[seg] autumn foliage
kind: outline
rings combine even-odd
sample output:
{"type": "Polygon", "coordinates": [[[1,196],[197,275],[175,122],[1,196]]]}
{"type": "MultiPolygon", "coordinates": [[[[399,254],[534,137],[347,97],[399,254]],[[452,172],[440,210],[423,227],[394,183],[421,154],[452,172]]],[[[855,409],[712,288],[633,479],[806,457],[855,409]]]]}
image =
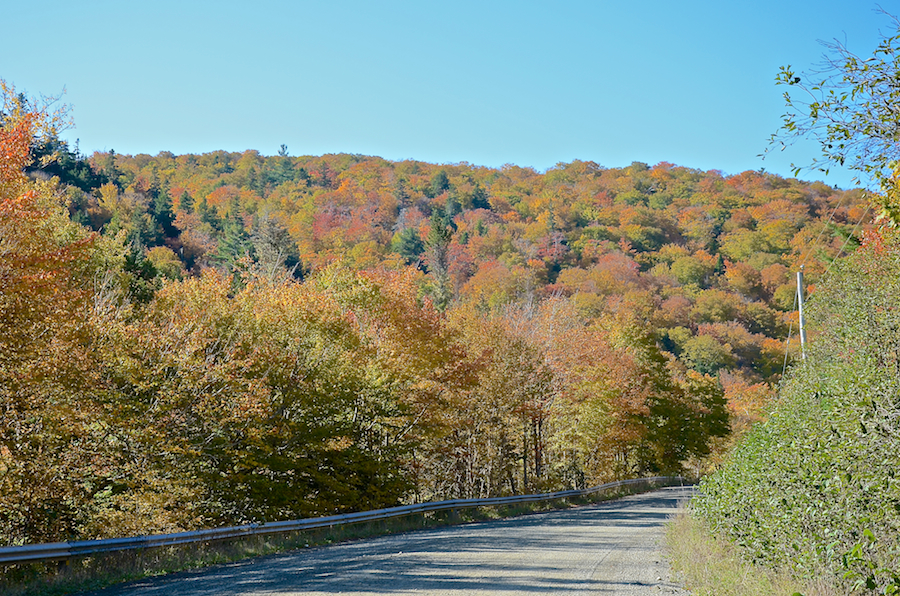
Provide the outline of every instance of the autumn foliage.
{"type": "Polygon", "coordinates": [[[769,387],[780,378],[792,308],[790,269],[804,259],[813,282],[858,234],[860,196],[757,172],[729,176],[663,164],[609,170],[591,162],[564,163],[543,173],[513,166],[496,169],[341,155],[314,157],[217,152],[201,155],[77,155],[42,125],[51,114],[22,101],[6,103],[0,134],[0,534],[6,544],[168,531],[368,509],[419,500],[499,495],[584,486],[618,478],[698,469],[721,444],[733,420],[741,431],[761,416],[769,387]]]}
{"type": "Polygon", "coordinates": [[[67,533],[69,523],[84,496],[81,482],[91,464],[91,455],[84,449],[93,411],[78,399],[79,392],[91,384],[90,335],[87,328],[90,305],[90,260],[95,235],[69,221],[68,215],[53,198],[53,184],[31,183],[22,170],[30,161],[30,147],[37,120],[48,115],[16,109],[8,101],[0,134],[0,495],[0,532],[11,538],[53,539],[67,533]]]}

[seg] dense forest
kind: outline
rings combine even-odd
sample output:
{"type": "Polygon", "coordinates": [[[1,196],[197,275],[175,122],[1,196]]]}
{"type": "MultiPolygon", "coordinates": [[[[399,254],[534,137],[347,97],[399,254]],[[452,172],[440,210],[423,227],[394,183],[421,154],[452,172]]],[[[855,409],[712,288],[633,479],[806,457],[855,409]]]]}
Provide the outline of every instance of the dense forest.
{"type": "Polygon", "coordinates": [[[862,194],[755,171],[733,175],[664,164],[609,168],[579,160],[541,172],[512,165],[494,168],[340,155],[292,157],[283,145],[278,155],[218,152],[196,155],[82,155],[58,138],[59,113],[4,86],[0,159],[0,541],[11,544],[159,532],[359,510],[421,500],[500,495],[589,485],[616,478],[701,470],[763,414],[785,367],[796,356],[794,271],[803,265],[811,290],[836,259],[855,250],[873,218],[862,194]]]}

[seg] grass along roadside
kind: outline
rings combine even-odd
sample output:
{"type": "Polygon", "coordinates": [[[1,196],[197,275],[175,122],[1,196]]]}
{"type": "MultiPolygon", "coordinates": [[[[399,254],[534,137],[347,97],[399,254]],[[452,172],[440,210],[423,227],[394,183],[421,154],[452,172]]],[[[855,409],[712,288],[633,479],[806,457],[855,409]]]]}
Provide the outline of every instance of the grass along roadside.
{"type": "Polygon", "coordinates": [[[382,520],[289,533],[157,548],[106,553],[74,559],[68,562],[19,565],[0,568],[0,594],[12,596],[61,596],[99,589],[120,583],[233,562],[249,558],[361,539],[422,529],[490,520],[596,503],[659,488],[665,485],[641,484],[621,487],[593,495],[548,501],[432,512],[382,520]]]}
{"type": "Polygon", "coordinates": [[[690,514],[689,508],[684,508],[670,520],[666,533],[666,550],[673,570],[694,596],[837,596],[843,594],[825,580],[802,583],[787,573],[762,568],[742,560],[738,549],[727,541],[714,537],[705,523],[690,514]]]}

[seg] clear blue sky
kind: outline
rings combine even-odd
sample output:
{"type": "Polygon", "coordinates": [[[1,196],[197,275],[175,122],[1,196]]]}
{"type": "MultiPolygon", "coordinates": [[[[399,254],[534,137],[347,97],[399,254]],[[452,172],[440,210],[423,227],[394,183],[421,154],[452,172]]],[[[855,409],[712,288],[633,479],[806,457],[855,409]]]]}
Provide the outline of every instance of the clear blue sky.
{"type": "MultiPolygon", "coordinates": [[[[802,70],[818,63],[824,50],[816,40],[845,39],[851,49],[868,55],[890,23],[869,0],[643,1],[375,1],[70,1],[45,0],[39,3],[5,2],[0,40],[0,76],[28,93],[58,94],[64,87],[78,128],[65,134],[85,152],[114,149],[122,154],[256,149],[270,156],[286,143],[291,156],[343,152],[443,163],[466,162],[493,167],[511,163],[543,170],[561,161],[592,160],[609,167],[666,161],[689,167],[733,173],[760,168],[790,176],[790,161],[809,162],[815,148],[797,147],[763,161],[758,158],[783,114],[782,90],[773,84],[780,65],[789,64],[802,70]]],[[[824,181],[848,187],[850,174],[831,174],[824,181]]],[[[896,0],[881,3],[887,11],[900,12],[896,0]]],[[[800,178],[824,179],[810,172],[800,178]]]]}

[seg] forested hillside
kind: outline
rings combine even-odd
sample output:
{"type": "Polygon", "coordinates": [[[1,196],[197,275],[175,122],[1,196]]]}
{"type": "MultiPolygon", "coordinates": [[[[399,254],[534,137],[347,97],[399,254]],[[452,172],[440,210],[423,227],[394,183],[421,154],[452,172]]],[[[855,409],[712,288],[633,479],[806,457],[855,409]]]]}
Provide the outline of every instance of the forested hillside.
{"type": "Polygon", "coordinates": [[[416,500],[493,495],[589,485],[614,478],[697,469],[729,436],[759,418],[786,363],[785,342],[795,316],[793,271],[802,263],[813,285],[834,259],[853,250],[871,217],[861,194],[758,172],[727,176],[663,163],[615,169],[578,161],[540,173],[527,168],[396,162],[355,155],[304,157],[217,152],[200,155],[81,155],[57,138],[49,108],[6,90],[0,144],[0,535],[4,544],[156,532],[365,509],[416,500]]]}
{"type": "Polygon", "coordinates": [[[618,310],[644,322],[639,327],[689,370],[722,377],[731,397],[763,394],[758,382],[776,382],[784,366],[784,344],[796,295],[794,273],[802,263],[812,287],[835,256],[853,250],[867,220],[868,205],[859,194],[752,171],[728,177],[719,172],[702,172],[665,163],[610,170],[589,162],[562,164],[544,174],[511,165],[499,170],[462,164],[391,163],[378,158],[349,155],[295,158],[284,155],[265,157],[250,151],[240,154],[123,156],[110,152],[79,161],[85,182],[68,190],[72,218],[108,235],[118,234],[161,274],[175,278],[210,267],[229,272],[251,263],[270,273],[286,267],[298,278],[336,263],[355,271],[416,266],[418,292],[441,311],[466,304],[487,312],[515,303],[534,303],[550,297],[567,297],[586,321],[618,310]]]}
{"type": "Polygon", "coordinates": [[[750,381],[774,381],[783,369],[783,340],[795,300],[794,270],[803,262],[812,286],[835,255],[857,247],[868,205],[860,195],[754,171],[728,177],[719,172],[702,172],[665,163],[609,170],[591,162],[563,163],[543,174],[513,165],[498,170],[462,164],[436,165],[410,161],[397,163],[356,155],[292,158],[285,155],[264,157],[253,151],[237,154],[126,156],[100,152],[83,161],[57,146],[72,164],[67,193],[72,219],[108,235],[117,235],[169,279],[198,274],[206,266],[230,273],[252,264],[270,273],[286,267],[298,278],[336,263],[353,270],[418,268],[418,288],[440,311],[467,302],[485,311],[512,303],[558,296],[571,298],[580,314],[592,320],[623,299],[651,324],[645,326],[667,351],[698,372],[714,374],[725,368],[750,381]]]}

